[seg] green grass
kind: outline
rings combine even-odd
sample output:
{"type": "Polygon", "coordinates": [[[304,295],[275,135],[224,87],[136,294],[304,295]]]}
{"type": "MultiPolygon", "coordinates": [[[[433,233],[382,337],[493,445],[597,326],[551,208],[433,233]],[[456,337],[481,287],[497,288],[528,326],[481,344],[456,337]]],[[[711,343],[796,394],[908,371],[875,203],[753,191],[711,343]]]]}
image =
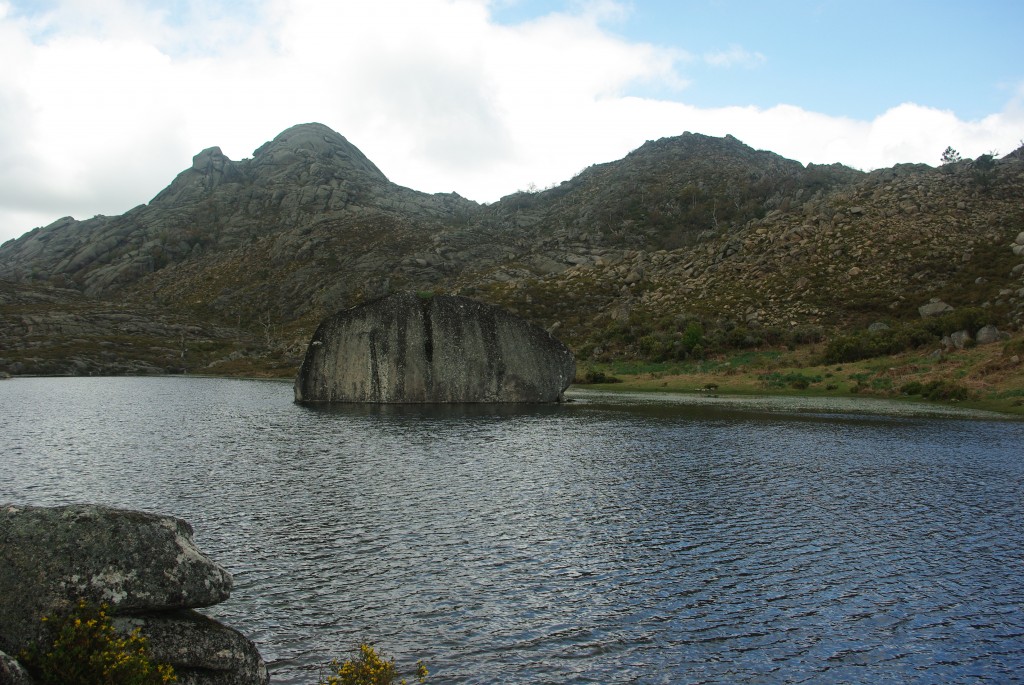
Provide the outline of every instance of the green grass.
{"type": "Polygon", "coordinates": [[[785,350],[746,351],[713,359],[682,363],[614,362],[605,364],[587,363],[592,372],[614,375],[618,383],[599,386],[604,391],[685,392],[754,395],[848,396],[855,394],[913,401],[952,402],[964,406],[1024,417],[1024,363],[1013,363],[1005,350],[1016,351],[1016,339],[1003,346],[994,345],[947,353],[940,359],[932,357],[930,352],[915,351],[835,365],[820,365],[814,346],[785,350]]]}

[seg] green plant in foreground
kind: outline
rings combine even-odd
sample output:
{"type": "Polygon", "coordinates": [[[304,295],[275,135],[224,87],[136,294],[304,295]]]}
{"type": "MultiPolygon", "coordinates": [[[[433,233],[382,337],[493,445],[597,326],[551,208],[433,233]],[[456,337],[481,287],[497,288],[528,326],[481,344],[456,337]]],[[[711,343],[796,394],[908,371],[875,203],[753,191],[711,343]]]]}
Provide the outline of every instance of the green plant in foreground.
{"type": "MultiPolygon", "coordinates": [[[[329,668],[334,672],[319,680],[317,685],[391,685],[395,682],[396,670],[393,658],[387,659],[383,652],[378,653],[371,644],[362,643],[356,656],[343,662],[332,661],[329,668]]],[[[417,662],[416,681],[425,684],[428,673],[426,666],[421,662],[417,662]]],[[[402,678],[399,685],[406,685],[407,681],[402,678]]]]}
{"type": "Polygon", "coordinates": [[[18,656],[37,685],[161,685],[178,681],[170,665],[155,663],[150,657],[146,638],[136,629],[127,636],[120,635],[113,627],[105,605],[95,606],[82,600],[68,615],[59,617],[42,617],[48,628],[47,642],[44,646],[32,645],[18,656]]]}

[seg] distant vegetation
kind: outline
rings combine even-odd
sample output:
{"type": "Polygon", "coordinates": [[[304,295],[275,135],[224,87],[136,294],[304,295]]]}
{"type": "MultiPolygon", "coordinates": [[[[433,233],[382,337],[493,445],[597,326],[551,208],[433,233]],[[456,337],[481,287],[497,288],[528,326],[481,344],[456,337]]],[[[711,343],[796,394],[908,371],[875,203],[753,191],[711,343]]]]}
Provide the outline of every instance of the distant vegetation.
{"type": "Polygon", "coordinates": [[[823,355],[823,363],[851,362],[885,355],[889,355],[930,345],[935,347],[942,338],[958,331],[967,331],[973,337],[981,328],[998,320],[996,313],[990,309],[967,308],[936,318],[897,324],[893,327],[875,331],[866,330],[848,334],[837,335],[830,340],[823,355]]]}

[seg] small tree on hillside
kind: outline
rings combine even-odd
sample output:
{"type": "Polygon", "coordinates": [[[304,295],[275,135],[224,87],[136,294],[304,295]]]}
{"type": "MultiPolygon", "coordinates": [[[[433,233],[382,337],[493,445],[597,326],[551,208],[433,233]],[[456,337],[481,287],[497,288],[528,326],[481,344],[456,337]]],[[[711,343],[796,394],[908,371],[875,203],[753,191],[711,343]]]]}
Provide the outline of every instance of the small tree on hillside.
{"type": "Polygon", "coordinates": [[[995,153],[988,153],[980,156],[975,160],[973,166],[975,179],[982,190],[988,191],[991,184],[994,170],[996,165],[995,160],[995,153]]]}
{"type": "Polygon", "coordinates": [[[962,161],[962,158],[959,152],[950,146],[948,146],[941,155],[941,163],[944,165],[962,161]]]}
{"type": "Polygon", "coordinates": [[[995,167],[995,152],[989,152],[991,153],[984,154],[978,157],[974,162],[974,167],[979,171],[985,173],[992,171],[995,167]]]}

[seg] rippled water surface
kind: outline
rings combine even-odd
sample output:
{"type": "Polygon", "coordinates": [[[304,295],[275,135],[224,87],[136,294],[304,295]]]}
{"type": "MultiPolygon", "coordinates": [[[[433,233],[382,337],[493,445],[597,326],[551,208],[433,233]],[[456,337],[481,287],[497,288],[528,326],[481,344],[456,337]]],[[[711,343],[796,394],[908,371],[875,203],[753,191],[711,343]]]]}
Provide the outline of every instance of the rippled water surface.
{"type": "Polygon", "coordinates": [[[315,683],[320,665],[367,639],[395,656],[401,669],[424,659],[435,683],[858,683],[1021,682],[1024,665],[1024,424],[976,418],[864,414],[865,403],[837,406],[728,401],[715,404],[577,394],[575,403],[552,407],[347,407],[325,412],[296,406],[285,383],[185,378],[14,379],[0,382],[0,501],[45,505],[89,501],[176,515],[192,522],[200,547],[235,575],[233,598],[207,611],[256,640],[276,683],[315,683]]]}

